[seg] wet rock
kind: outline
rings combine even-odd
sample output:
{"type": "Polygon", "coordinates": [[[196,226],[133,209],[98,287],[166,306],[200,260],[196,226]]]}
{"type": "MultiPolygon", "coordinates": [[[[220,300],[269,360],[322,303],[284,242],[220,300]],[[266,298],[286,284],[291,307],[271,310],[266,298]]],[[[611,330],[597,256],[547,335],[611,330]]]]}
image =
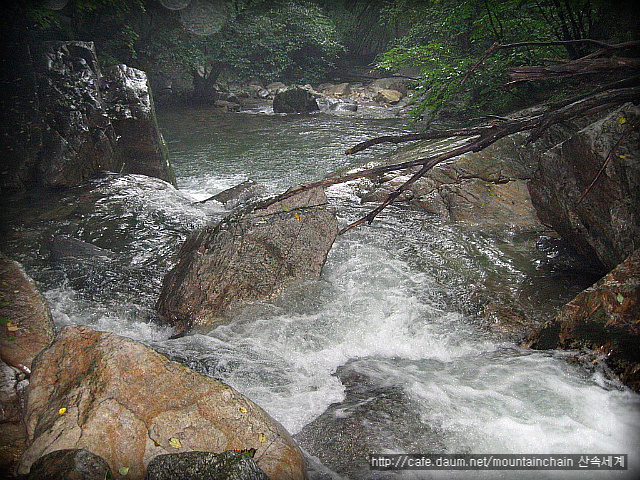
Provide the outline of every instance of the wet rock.
{"type": "Polygon", "coordinates": [[[422,422],[416,406],[405,391],[402,385],[393,384],[366,374],[367,359],[350,361],[347,365],[338,368],[336,373],[345,387],[345,399],[341,402],[330,405],[324,413],[306,426],[294,436],[304,450],[321,461],[327,467],[345,478],[356,480],[378,478],[370,469],[368,461],[369,455],[388,451],[425,452],[442,452],[445,448],[437,431],[422,422]]]}
{"type": "Polygon", "coordinates": [[[330,97],[323,97],[316,100],[321,111],[337,113],[353,113],[358,111],[358,105],[355,101],[351,100],[344,100],[336,98],[330,97]]]}
{"type": "Polygon", "coordinates": [[[640,117],[640,107],[627,104],[581,130],[576,134],[541,156],[538,167],[529,184],[529,188],[534,205],[541,220],[549,225],[574,247],[578,253],[588,258],[595,257],[608,271],[625,259],[640,243],[640,153],[638,131],[629,135],[614,149],[625,133],[640,117]],[[608,164],[590,191],[578,205],[578,200],[600,170],[610,152],[615,152],[608,164]]]}
{"type": "Polygon", "coordinates": [[[24,372],[8,365],[0,359],[0,423],[10,422],[14,423],[22,421],[23,410],[25,395],[25,390],[28,385],[28,381],[24,372]]]}
{"type": "Polygon", "coordinates": [[[318,278],[337,233],[337,221],[334,213],[328,206],[324,191],[318,188],[294,196],[264,208],[257,205],[224,220],[216,226],[207,227],[191,235],[180,250],[178,264],[165,276],[161,293],[156,308],[162,318],[181,329],[191,326],[213,325],[225,321],[228,313],[249,303],[272,299],[286,288],[302,281],[318,278]]]}
{"type": "Polygon", "coordinates": [[[38,459],[32,466],[29,474],[25,480],[103,480],[106,478],[114,478],[109,466],[105,460],[99,456],[85,450],[66,449],[51,452],[38,459]]]}
{"type": "Polygon", "coordinates": [[[164,180],[176,186],[176,179],[169,161],[168,149],[158,127],[153,99],[146,73],[140,70],[122,64],[112,66],[104,70],[103,91],[105,106],[117,137],[116,152],[119,162],[122,166],[120,172],[146,175],[164,180]]]}
{"type": "Polygon", "coordinates": [[[493,301],[489,301],[483,308],[481,322],[487,329],[499,337],[513,341],[522,339],[526,331],[531,327],[532,322],[523,311],[512,305],[508,305],[493,301]]]}
{"type": "Polygon", "coordinates": [[[32,373],[26,416],[26,423],[30,444],[20,461],[18,472],[26,475],[37,459],[55,450],[68,449],[85,449],[104,458],[114,472],[123,467],[128,468],[126,479],[143,479],[151,459],[161,454],[194,451],[220,452],[227,450],[256,448],[256,463],[270,478],[297,480],[307,478],[302,454],[285,429],[258,406],[229,386],[172,362],[162,355],[135,341],[109,333],[98,332],[84,326],[68,326],[61,330],[54,343],[39,356],[32,373]]]}
{"type": "MultiPolygon", "coordinates": [[[[509,227],[530,231],[540,231],[544,229],[532,204],[526,183],[532,173],[532,168],[538,149],[533,146],[528,152],[521,148],[525,138],[521,135],[514,135],[503,139],[479,152],[466,154],[438,165],[407,189],[396,201],[408,203],[447,220],[483,227],[509,227]]],[[[408,179],[409,175],[381,177],[370,184],[362,181],[360,195],[364,201],[382,202],[394,190],[408,179]]],[[[439,149],[451,148],[453,144],[444,142],[438,145],[431,142],[424,142],[402,149],[380,162],[386,164],[403,162],[431,155],[439,149]]]]}
{"type": "Polygon", "coordinates": [[[28,276],[20,264],[7,258],[0,254],[0,318],[2,322],[0,326],[0,357],[4,362],[29,374],[34,357],[50,344],[54,337],[54,325],[48,305],[32,279],[28,276]]]}
{"type": "Polygon", "coordinates": [[[144,73],[122,65],[109,69],[105,78],[99,66],[93,42],[71,41],[67,42],[49,42],[23,49],[9,49],[10,54],[2,60],[3,71],[9,72],[3,86],[9,94],[0,97],[2,110],[11,112],[10,121],[3,125],[2,137],[9,141],[0,158],[1,175],[0,186],[7,192],[24,191],[27,186],[68,187],[77,185],[103,171],[133,171],[166,179],[174,183],[164,145],[156,125],[151,96],[144,73]]]}
{"type": "Polygon", "coordinates": [[[60,261],[66,259],[80,259],[84,258],[108,260],[113,259],[117,256],[110,251],[80,240],[64,235],[56,235],[52,241],[50,251],[50,261],[60,261]]]}
{"type": "Polygon", "coordinates": [[[402,99],[404,95],[400,92],[395,90],[382,89],[377,92],[376,101],[387,104],[394,105],[398,103],[402,99]]]}
{"type": "Polygon", "coordinates": [[[309,90],[296,87],[295,88],[291,88],[276,94],[273,100],[273,109],[275,113],[307,113],[320,110],[319,108],[314,95],[309,90]]]}
{"type": "Polygon", "coordinates": [[[224,108],[226,111],[231,112],[239,112],[242,108],[240,104],[236,102],[232,102],[224,100],[217,100],[215,106],[216,104],[216,107],[224,108]]]}
{"type": "Polygon", "coordinates": [[[235,186],[218,193],[209,198],[202,201],[199,203],[205,203],[212,200],[216,201],[224,205],[224,207],[230,210],[234,210],[239,208],[266,195],[267,191],[266,187],[257,183],[252,180],[247,180],[235,186]]]}
{"type": "Polygon", "coordinates": [[[25,373],[0,361],[0,479],[9,478],[10,474],[14,469],[26,448],[27,436],[23,421],[26,394],[29,382],[25,373]]]}
{"type": "Polygon", "coordinates": [[[159,455],[150,462],[145,480],[191,480],[195,479],[204,480],[269,480],[268,476],[259,468],[251,456],[235,451],[227,451],[221,453],[199,452],[188,452],[184,453],[159,455]]]}
{"type": "Polygon", "coordinates": [[[37,182],[47,186],[71,186],[91,177],[101,170],[118,170],[120,165],[115,154],[115,134],[102,101],[101,88],[101,74],[93,42],[54,42],[46,44],[42,51],[34,55],[34,72],[37,84],[34,100],[39,102],[38,113],[46,127],[43,132],[43,144],[37,159],[37,182]]]}
{"type": "Polygon", "coordinates": [[[612,371],[627,385],[635,391],[640,391],[640,325],[637,321],[640,317],[640,250],[637,250],[622,263],[599,281],[576,296],[574,300],[565,305],[554,318],[548,321],[538,330],[528,336],[523,342],[523,346],[538,349],[587,349],[595,351],[605,358],[612,371]]]}

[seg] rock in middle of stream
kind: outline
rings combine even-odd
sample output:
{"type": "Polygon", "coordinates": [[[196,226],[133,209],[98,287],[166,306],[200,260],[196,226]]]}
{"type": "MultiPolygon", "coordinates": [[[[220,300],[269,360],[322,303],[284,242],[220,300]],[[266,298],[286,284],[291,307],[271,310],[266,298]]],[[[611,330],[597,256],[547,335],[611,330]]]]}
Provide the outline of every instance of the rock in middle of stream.
{"type": "Polygon", "coordinates": [[[178,254],[178,264],[165,276],[161,293],[156,308],[161,317],[181,330],[194,326],[205,326],[223,322],[230,311],[251,302],[267,300],[276,296],[287,287],[301,281],[318,279],[337,233],[337,221],[334,211],[327,206],[327,199],[322,188],[316,188],[264,207],[259,204],[240,214],[229,217],[216,226],[211,226],[195,232],[188,238],[178,254]]]}

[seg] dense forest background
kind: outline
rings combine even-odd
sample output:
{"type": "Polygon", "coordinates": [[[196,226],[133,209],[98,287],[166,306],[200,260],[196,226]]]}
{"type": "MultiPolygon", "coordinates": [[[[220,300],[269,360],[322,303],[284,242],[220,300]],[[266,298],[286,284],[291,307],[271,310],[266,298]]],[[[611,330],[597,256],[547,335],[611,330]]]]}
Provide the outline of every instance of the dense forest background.
{"type": "MultiPolygon", "coordinates": [[[[155,91],[171,85],[174,91],[196,96],[237,83],[281,81],[288,84],[314,84],[345,79],[353,69],[395,72],[412,78],[415,95],[413,119],[432,118],[441,112],[469,115],[498,114],[540,102],[559,101],[573,95],[622,82],[638,83],[638,68],[602,69],[571,77],[560,76],[540,82],[510,81],[505,72],[517,65],[558,65],[590,55],[602,48],[602,44],[574,41],[590,39],[614,45],[637,40],[640,34],[639,10],[633,1],[597,0],[172,0],[24,0],[7,5],[0,20],[4,47],[17,43],[35,44],[51,40],[81,40],[94,41],[103,66],[120,62],[147,71],[155,91]],[[476,67],[469,78],[461,81],[494,43],[505,45],[523,42],[544,42],[500,49],[476,67]]],[[[610,51],[605,55],[638,59],[638,44],[610,51]]]]}

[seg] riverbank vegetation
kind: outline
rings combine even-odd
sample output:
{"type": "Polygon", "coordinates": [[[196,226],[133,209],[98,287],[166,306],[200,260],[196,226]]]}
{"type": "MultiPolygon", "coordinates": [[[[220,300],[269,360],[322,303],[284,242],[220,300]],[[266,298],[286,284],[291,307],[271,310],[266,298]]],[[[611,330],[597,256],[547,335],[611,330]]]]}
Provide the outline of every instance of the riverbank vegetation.
{"type": "Polygon", "coordinates": [[[403,74],[412,78],[416,102],[410,116],[415,120],[452,116],[468,118],[489,113],[500,114],[541,102],[557,101],[623,80],[638,84],[638,62],[615,66],[611,59],[638,59],[639,16],[634,2],[606,0],[466,0],[273,0],[49,0],[16,2],[3,18],[3,30],[10,40],[30,43],[48,40],[94,40],[103,65],[124,63],[147,71],[157,89],[169,84],[175,93],[182,90],[201,98],[231,82],[250,82],[320,83],[340,76],[354,66],[403,74]],[[561,74],[534,77],[515,73],[522,66],[556,69],[580,59],[588,59],[599,55],[598,68],[581,70],[571,79],[561,74]],[[605,45],[626,45],[626,48],[602,49],[605,45]]]}

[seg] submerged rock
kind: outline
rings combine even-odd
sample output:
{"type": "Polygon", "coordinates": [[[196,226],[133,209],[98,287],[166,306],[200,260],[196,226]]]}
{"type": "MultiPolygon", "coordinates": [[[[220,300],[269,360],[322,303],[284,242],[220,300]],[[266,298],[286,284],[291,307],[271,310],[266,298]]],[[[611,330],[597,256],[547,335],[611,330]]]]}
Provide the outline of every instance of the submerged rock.
{"type": "Polygon", "coordinates": [[[113,474],[106,461],[99,456],[85,450],[67,449],[55,451],[43,456],[34,463],[26,480],[104,480],[107,478],[113,478],[113,474]]]}
{"type": "Polygon", "coordinates": [[[440,433],[423,422],[414,402],[405,390],[403,385],[393,384],[381,378],[366,373],[368,369],[367,359],[349,361],[347,365],[339,367],[336,373],[345,388],[345,398],[342,402],[331,404],[324,413],[304,427],[295,437],[303,449],[311,455],[318,458],[326,467],[344,477],[354,480],[366,480],[379,477],[370,469],[368,458],[372,453],[381,453],[386,451],[427,452],[435,453],[445,451],[440,433]]]}
{"type": "Polygon", "coordinates": [[[323,189],[317,188],[299,194],[264,208],[257,205],[245,212],[224,220],[220,224],[196,232],[189,237],[178,254],[179,262],[164,278],[162,290],[156,308],[162,318],[181,329],[198,325],[212,325],[224,321],[230,311],[251,302],[271,299],[294,283],[318,278],[337,233],[337,218],[328,205],[323,189]]]}
{"type": "Polygon", "coordinates": [[[273,109],[275,113],[307,113],[320,110],[314,96],[309,90],[301,88],[290,88],[275,95],[273,102],[273,109]]]}
{"type": "Polygon", "coordinates": [[[268,476],[260,469],[251,456],[235,451],[226,451],[221,453],[201,452],[188,452],[184,453],[159,455],[150,462],[145,480],[269,480],[268,476]]]}
{"type": "Polygon", "coordinates": [[[7,258],[0,254],[0,317],[3,321],[0,325],[0,358],[8,364],[29,374],[34,357],[51,343],[54,337],[55,329],[48,305],[32,279],[28,276],[20,264],[7,258]]]}
{"type": "Polygon", "coordinates": [[[63,449],[85,449],[104,458],[114,472],[125,466],[129,480],[143,479],[150,460],[161,454],[194,451],[222,452],[226,450],[256,448],[256,463],[270,478],[286,480],[306,479],[306,469],[301,452],[284,428],[258,406],[227,385],[170,361],[162,355],[135,341],[110,333],[98,332],[84,326],[68,326],[61,330],[55,342],[39,356],[32,373],[26,416],[26,422],[30,443],[20,461],[18,472],[26,475],[37,460],[50,452],[63,449]]]}
{"type": "Polygon", "coordinates": [[[50,251],[50,260],[55,261],[59,261],[67,259],[78,259],[85,258],[107,260],[117,257],[113,252],[96,246],[78,239],[73,238],[65,235],[56,235],[52,241],[50,251]]]}
{"type": "Polygon", "coordinates": [[[538,349],[589,349],[604,357],[613,372],[627,385],[635,391],[640,391],[640,317],[640,250],[636,250],[631,256],[594,285],[580,293],[570,302],[563,307],[555,317],[547,322],[538,330],[527,337],[523,342],[523,346],[538,349]]]}

